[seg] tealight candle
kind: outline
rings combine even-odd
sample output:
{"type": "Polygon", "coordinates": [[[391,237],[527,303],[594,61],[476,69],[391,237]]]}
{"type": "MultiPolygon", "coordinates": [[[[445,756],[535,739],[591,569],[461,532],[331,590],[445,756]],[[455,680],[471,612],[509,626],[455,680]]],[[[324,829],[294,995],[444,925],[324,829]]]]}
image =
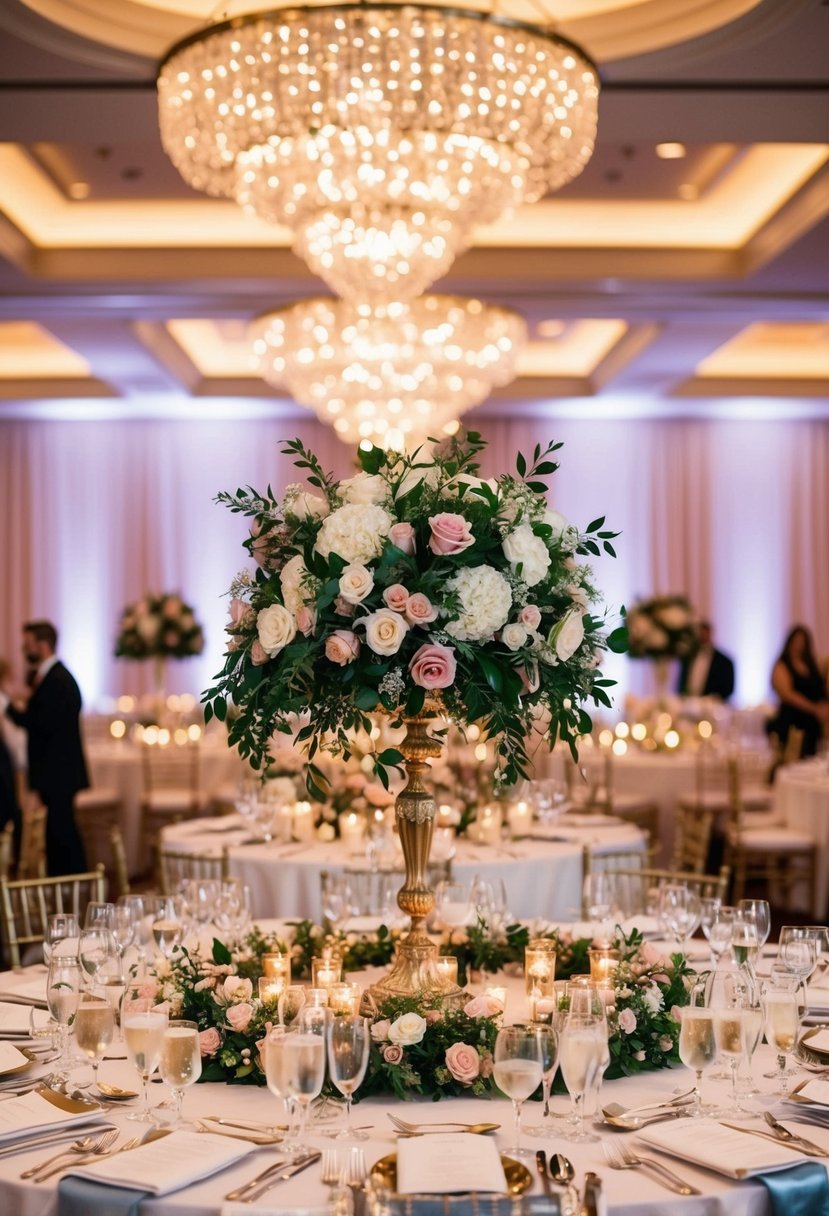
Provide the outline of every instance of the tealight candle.
{"type": "Polygon", "coordinates": [[[613,976],[619,964],[620,958],[619,951],[608,947],[592,947],[587,951],[590,963],[590,977],[592,982],[601,987],[606,988],[613,986],[613,976]]]}
{"type": "Polygon", "coordinates": [[[339,984],[341,977],[341,964],[335,958],[312,958],[312,987],[317,988],[324,988],[330,990],[333,985],[339,984]]]}
{"type": "Polygon", "coordinates": [[[524,964],[525,982],[525,990],[528,997],[553,997],[556,959],[555,943],[550,939],[533,939],[525,948],[524,964]]]}
{"type": "Polygon", "coordinates": [[[260,1000],[268,1004],[275,1004],[283,992],[286,985],[284,979],[280,978],[275,978],[265,975],[258,978],[258,991],[260,1000]]]}
{"type": "Polygon", "coordinates": [[[546,1024],[552,1024],[558,1006],[556,998],[531,994],[529,1001],[531,1022],[546,1024]]]}
{"type": "Polygon", "coordinates": [[[501,807],[496,806],[484,806],[479,812],[477,820],[477,832],[479,843],[496,846],[500,841],[502,821],[501,807]]]}
{"type": "Polygon", "coordinates": [[[334,1015],[341,1014],[354,1016],[358,1014],[362,997],[362,989],[358,983],[335,983],[329,989],[328,1007],[334,1015]]]}
{"type": "Polygon", "coordinates": [[[458,961],[456,957],[449,955],[437,957],[436,964],[437,974],[441,982],[441,987],[446,988],[457,985],[458,979],[458,961]]]}
{"type": "Polygon", "coordinates": [[[291,962],[290,955],[277,952],[262,955],[263,976],[269,979],[278,979],[282,981],[283,986],[289,985],[291,980],[291,962]]]}

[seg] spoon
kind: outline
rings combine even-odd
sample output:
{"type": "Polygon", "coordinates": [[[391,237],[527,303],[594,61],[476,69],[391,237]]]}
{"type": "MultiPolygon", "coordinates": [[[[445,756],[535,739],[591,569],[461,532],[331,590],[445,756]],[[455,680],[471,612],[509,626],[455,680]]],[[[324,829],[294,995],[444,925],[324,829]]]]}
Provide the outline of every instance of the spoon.
{"type": "Polygon", "coordinates": [[[623,1113],[627,1116],[637,1115],[647,1111],[660,1110],[663,1108],[674,1107],[692,1103],[694,1098],[694,1090],[690,1090],[676,1095],[672,1098],[667,1098],[663,1100],[649,1103],[625,1109],[623,1113]]]}
{"type": "Polygon", "coordinates": [[[643,1116],[630,1116],[622,1105],[614,1103],[602,1108],[602,1112],[606,1123],[623,1130],[637,1130],[651,1123],[676,1118],[687,1117],[687,1112],[684,1108],[670,1109],[643,1116]]]}
{"type": "Polygon", "coordinates": [[[98,1089],[101,1095],[112,1101],[125,1101],[138,1097],[137,1092],[123,1089],[104,1082],[98,1082],[98,1089]]]}
{"type": "Polygon", "coordinates": [[[575,1176],[575,1169],[569,1159],[559,1152],[550,1153],[549,1164],[549,1173],[552,1181],[559,1185],[567,1185],[571,1184],[575,1176]]]}

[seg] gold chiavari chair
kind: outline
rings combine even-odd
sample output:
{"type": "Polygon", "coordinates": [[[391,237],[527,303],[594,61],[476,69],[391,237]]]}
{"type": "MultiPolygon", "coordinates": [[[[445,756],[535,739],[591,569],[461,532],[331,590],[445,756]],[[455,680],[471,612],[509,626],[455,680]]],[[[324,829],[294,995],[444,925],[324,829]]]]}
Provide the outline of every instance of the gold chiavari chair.
{"type": "Polygon", "coordinates": [[[175,894],[180,884],[185,881],[194,880],[212,880],[225,881],[229,875],[229,866],[228,851],[225,847],[220,854],[213,853],[182,852],[165,846],[162,842],[158,851],[158,882],[161,893],[165,895],[175,894]]]}
{"type": "Polygon", "coordinates": [[[91,901],[102,902],[106,897],[106,880],[103,866],[98,866],[93,872],[45,878],[9,880],[0,877],[0,917],[12,967],[16,969],[22,966],[21,948],[42,944],[50,916],[59,913],[74,913],[82,924],[87,905],[91,901]]]}
{"type": "MultiPolygon", "coordinates": [[[[583,876],[599,871],[612,873],[619,887],[624,914],[631,916],[646,912],[658,903],[659,888],[668,884],[684,884],[697,892],[701,898],[717,898],[724,902],[726,898],[731,871],[729,866],[723,865],[716,874],[699,873],[692,871],[650,867],[636,864],[635,855],[616,852],[593,855],[589,846],[585,846],[583,853],[583,876]]],[[[582,915],[587,918],[587,909],[583,906],[582,915]]]]}

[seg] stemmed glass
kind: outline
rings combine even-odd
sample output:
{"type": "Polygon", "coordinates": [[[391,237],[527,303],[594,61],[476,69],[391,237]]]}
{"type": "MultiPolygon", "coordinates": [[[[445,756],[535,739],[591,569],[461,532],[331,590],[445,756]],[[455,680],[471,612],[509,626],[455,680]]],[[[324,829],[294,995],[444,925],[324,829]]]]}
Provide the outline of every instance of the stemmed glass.
{"type": "Polygon", "coordinates": [[[119,903],[111,906],[107,924],[115,943],[117,953],[122,965],[127,949],[135,942],[137,930],[132,906],[119,903]]]}
{"type": "Polygon", "coordinates": [[[808,1010],[808,998],[806,982],[814,971],[817,964],[817,941],[810,926],[782,926],[780,932],[778,942],[778,958],[804,989],[804,1017],[808,1010]]]}
{"type": "Polygon", "coordinates": [[[173,1115],[169,1125],[175,1128],[181,1124],[181,1112],[184,1093],[184,1089],[198,1081],[202,1071],[201,1056],[197,1025],[194,1021],[174,1020],[169,1022],[163,1034],[159,1070],[163,1081],[171,1086],[172,1094],[173,1115]]]}
{"type": "Polygon", "coordinates": [[[128,1119],[146,1122],[154,1122],[148,1096],[148,1086],[150,1077],[157,1067],[161,1057],[164,1036],[168,1022],[167,1011],[154,1005],[153,1000],[140,998],[125,1004],[122,1016],[122,1029],[129,1058],[142,1078],[142,1103],[140,1109],[127,1115],[128,1119]]]}
{"type": "Polygon", "coordinates": [[[289,1033],[284,1025],[278,1024],[273,1026],[267,1034],[261,1054],[265,1073],[267,1087],[274,1096],[281,1099],[288,1119],[288,1129],[282,1141],[281,1148],[292,1156],[296,1155],[296,1139],[295,1126],[296,1104],[289,1090],[285,1068],[286,1056],[275,1047],[275,1040],[284,1037],[289,1033]]]}
{"type": "Polygon", "coordinates": [[[542,1084],[543,1070],[543,1054],[539,1035],[534,1027],[514,1025],[500,1029],[495,1041],[493,1075],[498,1088],[510,1098],[513,1104],[515,1145],[507,1150],[510,1156],[525,1156],[530,1152],[521,1146],[521,1110],[523,1102],[542,1084]]]}
{"type": "Polygon", "coordinates": [[[757,923],[753,915],[742,910],[738,906],[735,910],[732,926],[732,955],[737,965],[746,969],[753,978],[755,974],[756,961],[760,950],[760,941],[757,923]]]}
{"type": "Polygon", "coordinates": [[[687,941],[700,923],[701,908],[699,894],[684,883],[668,883],[660,888],[659,911],[662,922],[675,939],[678,947],[684,954],[687,950],[687,941]]]}
{"type": "Polygon", "coordinates": [[[198,925],[204,927],[212,920],[221,892],[221,884],[219,880],[209,879],[196,879],[190,881],[188,889],[188,902],[192,911],[194,918],[198,925]]]}
{"type": "Polygon", "coordinates": [[[273,1068],[276,1081],[277,1091],[294,1099],[297,1103],[299,1116],[295,1152],[301,1154],[309,1151],[305,1141],[309,1108],[312,1101],[321,1091],[324,1080],[326,1059],[325,1040],[321,1035],[301,1030],[291,1030],[286,1033],[268,1036],[266,1051],[266,1070],[269,1075],[273,1068]]]}
{"type": "Polygon", "coordinates": [[[777,1054],[778,1071],[776,1075],[779,1085],[778,1095],[786,1096],[788,1092],[787,1082],[789,1074],[787,1070],[787,1058],[796,1044],[799,1030],[799,1013],[796,991],[784,988],[778,988],[768,985],[763,988],[762,1003],[766,1038],[777,1054]]]}
{"type": "Polygon", "coordinates": [[[116,906],[128,909],[134,927],[133,934],[133,943],[139,955],[139,963],[142,971],[146,964],[147,958],[147,951],[151,938],[149,910],[143,896],[131,894],[119,897],[116,906]]]}
{"type": "Polygon", "coordinates": [[[56,1081],[65,1079],[68,1067],[68,1044],[69,1030],[79,1005],[83,984],[81,964],[77,956],[63,956],[53,952],[50,962],[47,980],[47,1000],[50,1013],[58,1028],[58,1043],[59,1053],[52,1076],[56,1081]]]}
{"type": "Polygon", "coordinates": [[[82,996],[75,1015],[74,1029],[77,1046],[92,1062],[94,1085],[98,1089],[98,1070],[104,1054],[114,1037],[115,1025],[115,1017],[113,1008],[105,998],[93,993],[87,993],[82,996]]]}
{"type": "Polygon", "coordinates": [[[334,1016],[329,1021],[327,1039],[328,1065],[331,1080],[346,1102],[346,1125],[344,1129],[332,1134],[332,1138],[346,1140],[368,1140],[367,1132],[353,1130],[351,1112],[354,1093],[364,1079],[368,1063],[371,1040],[369,1019],[359,1016],[334,1016]]]}
{"type": "Polygon", "coordinates": [[[182,898],[176,896],[157,897],[152,923],[152,935],[159,950],[166,958],[171,958],[177,948],[181,943],[184,932],[184,911],[182,898]]]}
{"type": "Polygon", "coordinates": [[[101,969],[105,967],[107,963],[116,957],[116,943],[111,933],[102,920],[97,920],[94,928],[86,928],[81,932],[79,944],[79,956],[82,967],[88,978],[88,982],[90,986],[101,969]]]}
{"type": "Polygon", "coordinates": [[[435,892],[435,905],[437,913],[450,932],[455,928],[463,927],[468,923],[472,907],[468,890],[463,883],[445,880],[438,883],[435,892]]]}
{"type": "Polygon", "coordinates": [[[756,1047],[762,1027],[762,1021],[752,992],[746,988],[738,974],[725,976],[725,1003],[714,1009],[714,1029],[717,1048],[720,1055],[726,1058],[730,1068],[731,1082],[732,1106],[727,1112],[730,1118],[747,1118],[752,1114],[741,1106],[738,1084],[738,1069],[742,1060],[750,1057],[756,1047]]]}
{"type": "Polygon", "coordinates": [[[595,871],[585,875],[583,886],[583,896],[586,915],[590,922],[599,925],[606,924],[612,920],[615,902],[615,878],[613,874],[607,871],[595,871]]]}
{"type": "Polygon", "coordinates": [[[771,926],[771,914],[769,901],[760,899],[744,899],[739,901],[737,908],[738,915],[751,921],[755,927],[760,951],[769,938],[771,926]]]}
{"type": "Polygon", "coordinates": [[[95,901],[90,901],[86,907],[84,922],[84,929],[103,928],[109,927],[110,914],[114,904],[109,902],[95,901]]]}
{"type": "Polygon", "coordinates": [[[288,985],[280,995],[277,1003],[278,1021],[281,1026],[289,1027],[298,1019],[305,1005],[305,988],[301,985],[288,985]]]}
{"type": "Polygon", "coordinates": [[[531,1023],[530,1028],[537,1034],[542,1054],[542,1089],[543,1107],[541,1121],[537,1124],[525,1125],[523,1130],[532,1137],[548,1138],[554,1136],[559,1116],[554,1116],[550,1110],[551,1089],[558,1065],[559,1049],[559,1034],[556,1026],[545,1023],[531,1023]]]}
{"type": "Polygon", "coordinates": [[[731,945],[734,914],[734,909],[729,906],[722,905],[719,899],[703,898],[701,902],[701,918],[700,923],[705,936],[708,941],[714,967],[718,966],[721,957],[731,945]]]}
{"type": "Polygon", "coordinates": [[[473,907],[476,916],[486,922],[492,932],[497,932],[508,915],[506,890],[503,880],[498,878],[486,880],[477,875],[473,879],[469,893],[469,902],[473,907]]]}
{"type": "Polygon", "coordinates": [[[580,1006],[580,1012],[570,1012],[565,1019],[561,1033],[559,1051],[559,1063],[563,1079],[570,1095],[573,1108],[573,1119],[572,1130],[562,1133],[562,1138],[577,1142],[592,1142],[599,1138],[587,1131],[585,1125],[584,1106],[585,1096],[593,1087],[606,1063],[608,1051],[608,1029],[604,1015],[599,1013],[587,1002],[580,1006]]]}
{"type": "Polygon", "coordinates": [[[46,934],[43,945],[44,960],[48,967],[53,953],[62,942],[70,943],[62,952],[71,955],[76,955],[80,930],[77,916],[73,914],[56,914],[49,917],[46,934]]]}
{"type": "Polygon", "coordinates": [[[715,1035],[713,1010],[704,1006],[691,1004],[682,1008],[679,1044],[679,1056],[683,1064],[695,1072],[694,1103],[689,1115],[697,1118],[710,1112],[709,1108],[702,1106],[701,1085],[703,1073],[715,1063],[718,1052],[715,1035]]]}
{"type": "Polygon", "coordinates": [[[333,876],[328,874],[323,884],[321,894],[323,918],[330,924],[335,933],[343,929],[349,917],[351,896],[347,878],[343,876],[333,876]]]}

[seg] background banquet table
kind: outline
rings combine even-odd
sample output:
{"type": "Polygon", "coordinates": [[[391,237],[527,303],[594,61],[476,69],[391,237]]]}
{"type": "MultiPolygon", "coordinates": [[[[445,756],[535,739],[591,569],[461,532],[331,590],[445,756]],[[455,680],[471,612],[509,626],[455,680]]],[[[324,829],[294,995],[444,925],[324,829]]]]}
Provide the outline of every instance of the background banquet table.
{"type": "Polygon", "coordinates": [[[811,913],[820,921],[825,916],[829,875],[829,766],[824,759],[811,759],[779,769],[775,783],[775,808],[780,818],[788,827],[812,834],[816,844],[816,871],[815,898],[811,913]]]}
{"type": "MultiPolygon", "coordinates": [[[[640,1171],[619,1172],[608,1169],[600,1143],[572,1144],[556,1139],[526,1141],[532,1148],[561,1149],[573,1161],[579,1185],[588,1169],[602,1177],[608,1216],[665,1216],[667,1212],[690,1216],[771,1216],[765,1189],[757,1181],[736,1182],[688,1163],[665,1159],[667,1163],[703,1193],[698,1197],[676,1198],[640,1171]]],[[[276,1148],[266,1148],[210,1178],[174,1193],[142,1202],[141,1216],[241,1216],[241,1212],[264,1213],[290,1212],[311,1216],[324,1213],[327,1193],[316,1166],[275,1189],[251,1205],[225,1205],[222,1196],[260,1172],[276,1157],[276,1148]]],[[[450,1098],[438,1108],[429,1100],[404,1104],[379,1096],[356,1105],[354,1123],[371,1129],[365,1147],[368,1166],[396,1149],[387,1111],[425,1122],[448,1118],[471,1122],[483,1120],[501,1124],[495,1138],[502,1151],[511,1143],[512,1120],[510,1103],[503,1099],[450,1098]]],[[[209,1115],[269,1122],[281,1122],[281,1104],[264,1088],[210,1083],[193,1086],[185,1095],[185,1116],[195,1120],[209,1115]]],[[[54,1179],[39,1185],[19,1179],[20,1172],[52,1154],[41,1150],[0,1159],[0,1211],[23,1216],[57,1216],[57,1185],[54,1179]]],[[[630,1106],[650,1101],[664,1101],[689,1088],[689,1073],[684,1069],[671,1069],[603,1083],[602,1100],[630,1106]]],[[[101,1080],[135,1090],[136,1073],[124,1059],[106,1058],[101,1067],[101,1080]]],[[[526,1017],[520,981],[508,979],[507,1021],[526,1017]]],[[[136,1125],[127,1122],[125,1106],[114,1106],[107,1117],[122,1130],[121,1142],[136,1133],[136,1125]]],[[[0,974],[0,994],[31,981],[32,969],[26,974],[0,974]]],[[[762,1046],[755,1057],[754,1074],[759,1079],[772,1061],[770,1050],[762,1046]]],[[[312,1126],[309,1139],[314,1148],[332,1145],[324,1134],[330,1124],[312,1126]]],[[[829,1149],[829,1129],[810,1127],[805,1134],[829,1149]]],[[[724,1100],[727,1084],[706,1081],[707,1092],[724,1100]]],[[[570,1109],[567,1096],[553,1098],[553,1113],[564,1114],[570,1109]]],[[[633,1136],[604,1129],[599,1135],[633,1144],[633,1136]]],[[[527,1104],[525,1120],[534,1123],[541,1113],[537,1104],[527,1104]]],[[[150,1088],[154,1103],[167,1093],[159,1084],[150,1088]]],[[[114,1043],[109,1055],[122,1056],[123,1048],[114,1043]]],[[[377,971],[360,975],[365,983],[377,976],[377,971]]],[[[533,1191],[541,1190],[533,1169],[533,1191]]],[[[760,1081],[760,1089],[769,1090],[770,1082],[760,1081]]]]}
{"type": "MultiPolygon", "coordinates": [[[[563,824],[552,829],[553,840],[521,839],[502,846],[486,846],[459,839],[451,873],[466,884],[476,875],[488,880],[499,878],[504,880],[510,913],[517,918],[573,919],[580,911],[583,868],[582,848],[587,844],[597,856],[608,851],[644,852],[645,836],[633,826],[592,815],[592,825],[567,827],[563,824]]],[[[228,831],[228,820],[192,820],[163,829],[161,842],[178,851],[219,854],[227,847],[230,873],[250,885],[253,917],[306,917],[319,922],[321,918],[320,893],[322,872],[340,873],[345,866],[368,868],[364,852],[353,856],[341,840],[325,844],[239,844],[240,840],[250,837],[250,825],[240,824],[238,831],[228,831]]]]}

